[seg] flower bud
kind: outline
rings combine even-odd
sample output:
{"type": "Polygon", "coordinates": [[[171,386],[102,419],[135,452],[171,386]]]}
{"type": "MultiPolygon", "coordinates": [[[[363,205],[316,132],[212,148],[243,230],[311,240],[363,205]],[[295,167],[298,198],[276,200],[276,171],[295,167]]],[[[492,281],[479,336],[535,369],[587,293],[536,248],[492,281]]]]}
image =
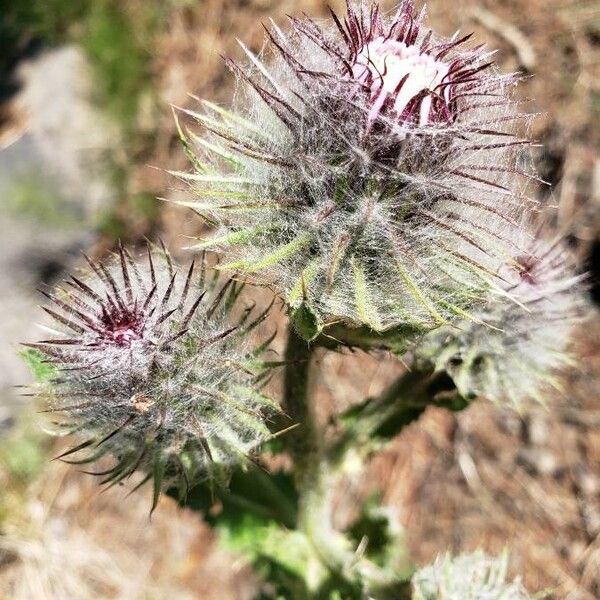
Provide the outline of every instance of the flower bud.
{"type": "Polygon", "coordinates": [[[538,241],[524,254],[504,265],[500,272],[503,278],[502,287],[491,295],[486,305],[474,313],[473,319],[459,323],[456,327],[443,327],[425,336],[416,352],[419,361],[432,365],[437,372],[445,371],[453,380],[459,392],[467,399],[482,395],[491,400],[518,406],[527,398],[543,402],[544,392],[553,387],[560,390],[556,372],[571,362],[569,345],[574,325],[582,320],[587,311],[582,282],[583,277],[575,275],[571,258],[561,242],[550,243],[538,241]]]}
{"type": "Polygon", "coordinates": [[[243,286],[231,280],[222,283],[217,276],[208,274],[203,261],[180,273],[164,248],[159,251],[148,250],[145,261],[135,259],[121,246],[118,257],[111,265],[87,260],[91,271],[84,277],[74,277],[53,291],[44,293],[53,305],[44,309],[60,327],[51,338],[29,345],[42,353],[57,373],[43,390],[51,405],[47,412],[64,417],[57,425],[63,433],[75,433],[84,441],[62,455],[73,457],[85,452],[84,457],[69,461],[79,464],[93,462],[107,455],[113,456],[113,465],[101,474],[103,483],[116,484],[139,470],[146,473],[146,480],[154,477],[155,503],[162,487],[177,484],[182,492],[199,479],[225,476],[230,465],[240,462],[271,435],[265,421],[277,411],[276,405],[258,390],[256,384],[265,374],[265,364],[258,359],[268,343],[252,351],[247,340],[248,333],[265,317],[266,312],[253,316],[251,307],[240,308],[234,320],[230,315],[243,286]]]}
{"type": "Polygon", "coordinates": [[[232,112],[205,101],[203,114],[185,110],[203,126],[204,135],[180,133],[195,172],[179,174],[197,197],[185,203],[217,227],[214,235],[194,248],[216,248],[232,257],[224,267],[262,279],[284,294],[292,308],[310,312],[319,327],[332,322],[366,326],[380,332],[397,326],[420,332],[457,319],[479,304],[498,280],[497,272],[505,256],[523,251],[519,244],[534,204],[524,190],[531,175],[526,164],[528,141],[518,135],[517,123],[528,119],[516,111],[512,91],[517,79],[513,74],[501,74],[490,62],[491,53],[480,47],[468,47],[469,36],[442,39],[426,28],[410,1],[403,1],[395,14],[384,16],[376,3],[349,2],[345,20],[332,13],[330,22],[321,26],[309,19],[292,19],[287,34],[273,24],[261,57],[244,47],[248,65],[227,62],[239,80],[236,107],[232,112]]]}

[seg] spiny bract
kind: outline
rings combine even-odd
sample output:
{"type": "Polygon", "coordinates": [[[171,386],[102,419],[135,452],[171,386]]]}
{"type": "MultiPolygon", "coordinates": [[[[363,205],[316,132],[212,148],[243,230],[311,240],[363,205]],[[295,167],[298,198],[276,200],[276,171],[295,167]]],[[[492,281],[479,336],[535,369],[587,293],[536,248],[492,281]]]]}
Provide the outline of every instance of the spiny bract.
{"type": "Polygon", "coordinates": [[[497,558],[490,557],[479,551],[471,554],[460,555],[454,558],[449,555],[438,557],[434,563],[418,571],[412,578],[414,600],[529,600],[531,597],[518,579],[509,584],[506,580],[507,570],[507,555],[497,558]]]}
{"type": "Polygon", "coordinates": [[[344,22],[333,13],[327,25],[292,17],[288,34],[272,23],[264,52],[258,57],[241,44],[249,60],[246,67],[227,61],[239,80],[237,109],[230,111],[205,101],[203,114],[184,110],[204,127],[204,137],[180,130],[182,141],[196,171],[175,174],[188,182],[197,198],[184,203],[218,227],[214,236],[194,247],[225,250],[233,260],[223,267],[252,274],[284,292],[292,308],[309,309],[319,325],[339,320],[380,330],[405,324],[421,331],[463,316],[486,295],[506,257],[519,252],[518,242],[535,202],[524,193],[527,181],[535,177],[529,173],[527,140],[517,136],[518,124],[530,118],[516,111],[512,91],[519,77],[498,72],[482,46],[466,47],[470,36],[441,39],[423,25],[424,12],[417,14],[411,1],[407,0],[392,15],[384,15],[376,3],[349,3],[344,22]]]}
{"type": "Polygon", "coordinates": [[[436,371],[448,373],[463,396],[470,399],[481,394],[491,400],[511,404],[517,408],[526,398],[543,402],[543,392],[550,387],[561,389],[556,379],[556,371],[570,363],[569,345],[574,325],[585,317],[587,311],[582,282],[584,276],[575,275],[572,258],[559,239],[551,243],[539,240],[531,244],[528,252],[507,263],[500,272],[503,277],[503,284],[496,294],[491,295],[487,305],[475,312],[472,320],[460,323],[455,327],[443,327],[425,336],[416,352],[418,360],[431,364],[436,371]]]}
{"type": "Polygon", "coordinates": [[[66,419],[56,424],[61,432],[79,434],[84,441],[61,456],[87,451],[83,458],[68,462],[91,463],[108,454],[117,462],[101,474],[104,483],[115,484],[139,470],[154,478],[155,502],[162,487],[176,484],[184,494],[189,485],[200,479],[226,476],[228,466],[243,461],[246,455],[271,436],[265,420],[276,412],[277,406],[257,389],[257,384],[268,375],[268,363],[258,357],[267,349],[268,341],[252,351],[244,338],[266,316],[266,311],[253,316],[252,307],[239,308],[235,320],[230,316],[243,286],[231,280],[222,283],[216,273],[209,276],[203,260],[180,274],[166,250],[148,251],[146,260],[136,260],[121,246],[117,260],[111,266],[87,260],[91,270],[85,278],[73,277],[62,286],[44,293],[54,306],[44,309],[62,327],[49,339],[30,345],[55,367],[56,374],[41,391],[50,401],[49,413],[63,415],[66,419]]]}

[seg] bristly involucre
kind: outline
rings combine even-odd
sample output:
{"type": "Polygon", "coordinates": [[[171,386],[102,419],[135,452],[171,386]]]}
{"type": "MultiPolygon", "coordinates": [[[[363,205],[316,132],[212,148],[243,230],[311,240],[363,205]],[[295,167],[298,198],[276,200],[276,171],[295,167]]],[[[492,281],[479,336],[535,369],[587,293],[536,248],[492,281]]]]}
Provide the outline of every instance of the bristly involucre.
{"type": "Polygon", "coordinates": [[[411,0],[405,0],[394,14],[384,15],[376,3],[349,2],[345,20],[332,13],[330,22],[322,25],[308,19],[291,18],[288,33],[272,23],[264,52],[258,57],[242,45],[249,61],[246,66],[227,61],[239,81],[237,108],[232,112],[205,101],[203,114],[185,110],[203,126],[204,136],[179,131],[186,151],[194,166],[194,173],[176,173],[189,184],[197,198],[185,203],[218,227],[213,237],[195,246],[225,250],[232,260],[223,267],[254,274],[284,292],[291,306],[309,308],[321,324],[338,320],[365,325],[379,331],[398,325],[410,325],[422,330],[460,318],[482,299],[498,279],[498,269],[507,256],[520,253],[519,241],[536,202],[526,196],[526,183],[535,177],[529,172],[527,142],[518,132],[529,117],[518,112],[512,91],[519,77],[501,73],[490,63],[491,52],[468,45],[469,36],[441,39],[423,25],[424,12],[417,14],[411,0]]]}
{"type": "Polygon", "coordinates": [[[459,392],[468,399],[481,395],[491,400],[519,407],[524,400],[531,399],[543,402],[544,392],[550,388],[561,389],[556,377],[557,371],[572,362],[569,348],[575,323],[582,322],[588,312],[582,281],[584,276],[575,275],[572,257],[559,240],[553,242],[535,241],[527,252],[506,264],[500,272],[503,278],[503,285],[489,299],[486,305],[474,313],[472,320],[463,322],[454,327],[443,327],[425,336],[416,351],[418,360],[430,365],[438,372],[446,372],[453,380],[459,392]]]}
{"type": "Polygon", "coordinates": [[[106,455],[113,456],[114,464],[101,474],[103,483],[116,484],[137,471],[146,472],[145,481],[154,477],[155,502],[163,487],[176,484],[184,494],[188,486],[200,479],[225,477],[231,464],[243,462],[247,454],[271,436],[266,420],[277,411],[276,405],[259,391],[258,383],[268,375],[268,363],[259,359],[269,343],[252,350],[245,337],[264,319],[266,312],[254,315],[251,307],[234,309],[243,285],[230,280],[223,282],[202,263],[180,272],[165,249],[147,251],[146,259],[135,259],[121,246],[118,258],[110,265],[88,261],[90,272],[84,277],[71,277],[63,286],[44,293],[53,305],[45,309],[60,327],[51,338],[29,346],[42,353],[56,369],[56,375],[41,392],[50,401],[49,413],[65,417],[57,425],[61,432],[78,434],[83,442],[63,455],[76,464],[91,463],[106,455]]]}
{"type": "Polygon", "coordinates": [[[412,578],[414,600],[528,600],[531,598],[518,578],[510,583],[506,581],[507,573],[507,555],[497,558],[490,557],[479,551],[471,554],[466,554],[455,557],[448,555],[438,557],[434,563],[418,571],[412,578]]]}

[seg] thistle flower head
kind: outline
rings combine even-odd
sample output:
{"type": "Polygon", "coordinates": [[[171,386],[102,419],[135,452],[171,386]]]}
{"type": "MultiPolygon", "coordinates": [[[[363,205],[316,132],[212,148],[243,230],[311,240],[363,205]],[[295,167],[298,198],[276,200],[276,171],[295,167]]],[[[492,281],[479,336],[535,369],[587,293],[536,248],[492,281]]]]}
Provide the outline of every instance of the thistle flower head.
{"type": "Polygon", "coordinates": [[[475,312],[473,320],[460,323],[455,328],[443,327],[425,337],[416,352],[419,359],[430,363],[436,371],[445,371],[450,375],[461,394],[468,399],[482,394],[492,400],[518,406],[526,399],[544,400],[542,392],[551,387],[561,389],[556,379],[556,372],[571,362],[569,347],[573,326],[585,316],[586,310],[582,286],[582,276],[574,275],[573,263],[569,254],[559,240],[552,243],[537,241],[531,245],[528,251],[502,266],[503,284],[482,308],[475,312]]]}
{"type": "Polygon", "coordinates": [[[227,61],[239,81],[237,106],[233,112],[206,102],[203,114],[187,111],[204,127],[204,136],[181,132],[182,140],[196,172],[177,174],[190,185],[197,199],[184,202],[218,227],[213,237],[195,246],[225,250],[234,260],[223,266],[263,278],[284,294],[293,309],[301,306],[311,312],[319,326],[334,321],[366,325],[378,331],[406,324],[420,331],[455,319],[480,301],[493,283],[504,256],[514,254],[533,203],[524,193],[525,182],[532,177],[521,159],[528,142],[517,135],[516,124],[522,119],[510,94],[517,77],[498,73],[483,47],[467,47],[468,36],[441,39],[423,26],[424,13],[417,14],[411,1],[405,0],[394,15],[383,15],[376,3],[350,2],[345,20],[332,13],[331,22],[322,26],[309,19],[292,18],[287,34],[273,23],[263,52],[259,57],[243,46],[249,62],[245,65],[227,61]]]}
{"type": "Polygon", "coordinates": [[[528,600],[530,597],[518,578],[510,583],[506,581],[507,571],[507,555],[497,558],[490,557],[479,551],[471,554],[460,555],[454,558],[448,555],[438,557],[434,563],[423,568],[414,575],[412,580],[414,600],[528,600]]]}
{"type": "Polygon", "coordinates": [[[65,417],[58,425],[60,431],[79,434],[84,441],[63,455],[88,452],[73,462],[88,463],[110,454],[116,463],[104,473],[104,483],[116,483],[138,471],[146,472],[146,480],[154,476],[155,498],[163,485],[178,484],[183,492],[193,481],[225,474],[230,464],[239,462],[270,435],[266,420],[277,407],[255,387],[265,372],[265,364],[258,357],[267,347],[265,343],[253,352],[245,338],[267,313],[253,315],[252,307],[240,308],[236,320],[230,316],[243,286],[230,280],[224,283],[214,276],[208,277],[203,261],[180,273],[165,250],[148,252],[145,260],[136,260],[122,247],[114,264],[96,263],[88,259],[90,271],[86,277],[72,277],[65,285],[45,294],[53,305],[45,309],[60,327],[51,338],[32,345],[56,368],[56,374],[43,392],[50,400],[49,413],[65,417]]]}

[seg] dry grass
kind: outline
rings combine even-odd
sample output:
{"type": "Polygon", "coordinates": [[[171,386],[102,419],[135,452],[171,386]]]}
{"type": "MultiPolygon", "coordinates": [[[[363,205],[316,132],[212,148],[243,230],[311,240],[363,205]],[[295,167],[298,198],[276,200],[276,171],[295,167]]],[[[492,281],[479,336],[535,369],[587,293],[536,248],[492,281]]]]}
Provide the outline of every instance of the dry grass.
{"type": "Polygon", "coordinates": [[[164,498],[151,519],[149,515],[150,499],[143,491],[127,497],[127,489],[122,487],[101,492],[94,477],[80,473],[67,465],[52,462],[41,480],[32,485],[26,495],[26,504],[5,521],[0,539],[0,597],[12,600],[160,600],[171,597],[183,600],[240,600],[252,598],[255,587],[254,578],[242,560],[227,554],[218,548],[215,538],[195,513],[178,509],[174,503],[164,498]]]}

